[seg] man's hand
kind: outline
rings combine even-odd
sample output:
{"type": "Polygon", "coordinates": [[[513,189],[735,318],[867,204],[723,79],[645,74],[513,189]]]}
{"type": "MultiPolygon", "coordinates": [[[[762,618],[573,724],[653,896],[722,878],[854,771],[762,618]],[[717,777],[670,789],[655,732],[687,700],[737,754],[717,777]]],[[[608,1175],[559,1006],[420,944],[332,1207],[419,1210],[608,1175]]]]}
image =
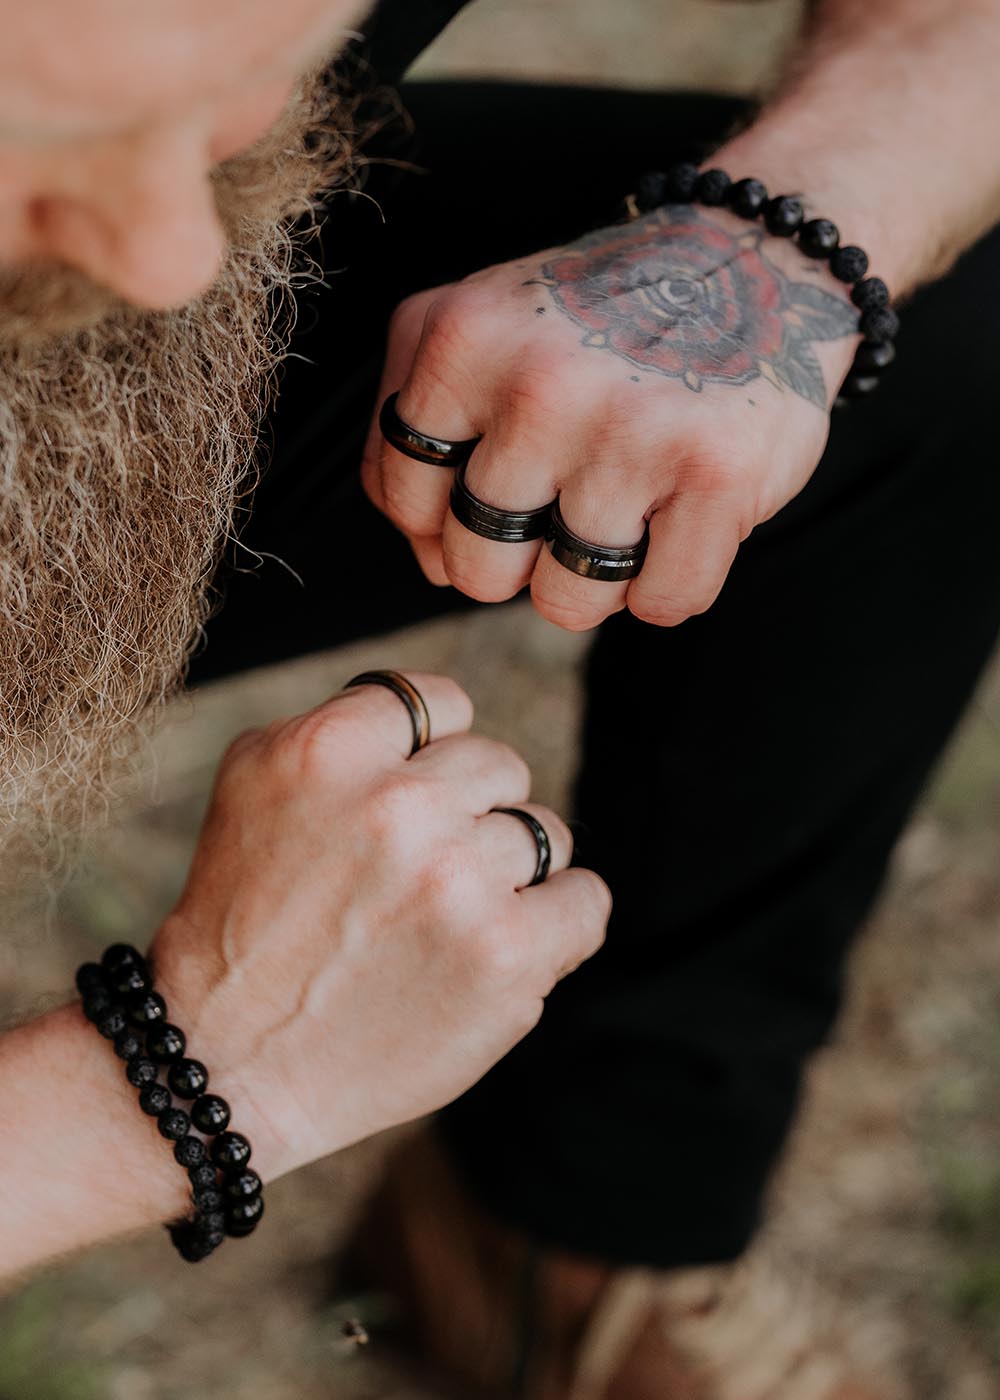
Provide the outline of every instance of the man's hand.
{"type": "Polygon", "coordinates": [[[709,607],[722,587],[741,540],[801,490],[819,460],[826,440],[829,406],[852,360],[858,317],[844,286],[795,247],[724,211],[673,205],[634,222],[586,236],[573,245],[475,274],[462,282],[417,295],[401,305],[392,324],[379,402],[398,388],[400,417],[422,432],[454,440],[482,436],[468,466],[467,486],[479,498],[504,509],[533,510],[557,498],[568,528],[589,542],[616,547],[635,544],[649,522],[650,550],[641,574],[629,584],[582,579],[556,563],[544,545],[488,542],[467,530],[447,510],[452,472],[413,461],[386,444],[373,423],[362,475],[370,497],[408,536],[427,577],[486,602],[507,599],[528,583],[540,613],[572,631],[589,628],[625,606],[650,623],[671,626],[709,607]]]}

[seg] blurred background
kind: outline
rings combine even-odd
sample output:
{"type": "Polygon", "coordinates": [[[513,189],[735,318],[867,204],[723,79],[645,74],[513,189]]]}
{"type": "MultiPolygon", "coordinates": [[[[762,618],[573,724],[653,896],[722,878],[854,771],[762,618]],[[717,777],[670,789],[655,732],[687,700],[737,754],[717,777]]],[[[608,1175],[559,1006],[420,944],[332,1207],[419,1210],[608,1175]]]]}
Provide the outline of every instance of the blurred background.
{"type": "MultiPolygon", "coordinates": [[[[1000,669],[987,678],[941,771],[900,847],[890,885],[854,963],[849,1010],[832,1045],[816,1062],[792,1151],[775,1191],[766,1242],[792,1269],[822,1282],[860,1311],[904,1369],[919,1400],[991,1400],[1000,1385],[1000,669]]],[[[330,1260],[386,1147],[378,1140],[301,1172],[270,1190],[270,1227],[195,1270],[178,1262],[158,1231],[51,1268],[0,1304],[0,1400],[319,1400],[430,1400],[376,1346],[359,1356],[345,1348],[340,1327],[355,1308],[378,1322],[377,1300],[333,1298],[330,1260]]],[[[65,999],[76,963],[114,939],[146,940],[181,886],[216,762],[225,743],[242,728],[311,706],[369,665],[412,666],[455,674],[476,700],[479,728],[519,746],[535,769],[538,799],[565,808],[578,720],[578,675],[587,640],[561,633],[519,604],[266,671],[204,691],[176,704],[148,754],[147,780],[56,899],[28,914],[10,909],[0,953],[0,1021],[65,999]]],[[[420,75],[496,74],[749,92],[767,86],[794,31],[799,7],[781,0],[747,4],[692,0],[479,0],[420,61],[420,75]]]]}

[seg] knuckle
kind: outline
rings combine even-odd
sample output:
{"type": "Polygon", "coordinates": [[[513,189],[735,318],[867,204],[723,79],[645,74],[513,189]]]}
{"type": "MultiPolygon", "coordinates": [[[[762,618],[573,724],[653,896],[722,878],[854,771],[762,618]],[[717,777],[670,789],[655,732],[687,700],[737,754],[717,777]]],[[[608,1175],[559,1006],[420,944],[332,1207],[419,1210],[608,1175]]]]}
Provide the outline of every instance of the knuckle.
{"type": "Polygon", "coordinates": [[[436,300],[428,307],[424,321],[423,350],[435,357],[451,359],[463,356],[469,349],[475,326],[480,318],[478,299],[459,289],[453,289],[436,300]]]}
{"type": "Polygon", "coordinates": [[[470,936],[468,951],[478,979],[490,985],[508,984],[517,980],[524,972],[529,960],[525,941],[508,922],[500,921],[479,929],[470,936]]]}
{"type": "MultiPolygon", "coordinates": [[[[435,804],[428,784],[411,776],[395,774],[372,786],[362,804],[361,823],[365,835],[381,849],[390,853],[412,852],[418,840],[424,837],[435,814],[435,804]]],[[[430,884],[425,870],[423,877],[430,884]]]]}
{"type": "Polygon", "coordinates": [[[462,926],[483,887],[472,851],[454,846],[435,848],[421,867],[419,881],[421,896],[434,917],[445,926],[462,926]]]}

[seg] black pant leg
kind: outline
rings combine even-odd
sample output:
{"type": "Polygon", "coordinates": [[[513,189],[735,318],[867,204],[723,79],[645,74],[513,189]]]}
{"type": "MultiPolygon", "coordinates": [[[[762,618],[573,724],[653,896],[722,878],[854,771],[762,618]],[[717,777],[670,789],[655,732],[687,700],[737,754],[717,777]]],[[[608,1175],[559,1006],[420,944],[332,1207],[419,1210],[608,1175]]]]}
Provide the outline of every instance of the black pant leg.
{"type": "Polygon", "coordinates": [[[878,890],[893,843],[971,692],[1000,627],[1000,480],[992,421],[1000,348],[1000,231],[976,248],[950,278],[921,294],[905,312],[899,364],[872,401],[836,419],[825,461],[803,494],[744,547],[721,597],[709,614],[663,632],[622,616],[607,624],[593,653],[579,809],[595,862],[615,891],[616,908],[606,949],[555,994],[539,1031],[445,1117],[445,1132],[472,1181],[498,1212],[581,1252],[665,1267],[733,1258],[745,1245],[759,1216],[761,1193],[794,1115],[803,1061],[826,1035],[838,1010],[844,957],[878,890]]]}

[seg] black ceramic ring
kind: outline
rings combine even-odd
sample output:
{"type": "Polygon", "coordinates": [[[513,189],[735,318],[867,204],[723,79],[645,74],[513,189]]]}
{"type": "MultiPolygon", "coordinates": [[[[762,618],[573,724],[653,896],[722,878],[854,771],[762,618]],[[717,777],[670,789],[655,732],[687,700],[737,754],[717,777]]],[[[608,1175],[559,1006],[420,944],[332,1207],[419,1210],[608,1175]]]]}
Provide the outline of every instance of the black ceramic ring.
{"type": "Polygon", "coordinates": [[[359,674],[347,683],[343,689],[359,687],[368,684],[380,685],[389,689],[401,699],[407,709],[413,729],[413,741],[409,756],[411,757],[428,744],[431,736],[431,722],[427,705],[418,689],[404,676],[392,670],[377,670],[359,674]]]}
{"type": "Polygon", "coordinates": [[[597,545],[582,539],[566,527],[557,502],[551,507],[548,540],[553,558],[561,565],[581,577],[606,581],[619,581],[631,579],[641,571],[647,552],[649,535],[648,526],[641,540],[633,546],[618,548],[597,545]]]}
{"type": "Polygon", "coordinates": [[[457,469],[451,492],[450,502],[452,514],[469,531],[485,539],[507,543],[524,543],[540,539],[545,535],[548,528],[551,505],[527,511],[504,510],[484,502],[469,489],[464,480],[468,463],[461,463],[457,469]]]}
{"type": "Polygon", "coordinates": [[[452,441],[431,436],[420,432],[401,419],[397,411],[398,391],[387,398],[381,408],[379,420],[380,430],[385,440],[398,451],[414,460],[431,465],[450,468],[467,460],[480,439],[476,438],[460,441],[452,441]]]}
{"type": "Polygon", "coordinates": [[[518,819],[527,826],[535,838],[537,849],[537,860],[535,873],[527,887],[532,887],[543,883],[550,873],[552,853],[550,840],[544,827],[533,815],[519,808],[513,807],[499,807],[492,810],[496,813],[510,815],[518,819]]]}

